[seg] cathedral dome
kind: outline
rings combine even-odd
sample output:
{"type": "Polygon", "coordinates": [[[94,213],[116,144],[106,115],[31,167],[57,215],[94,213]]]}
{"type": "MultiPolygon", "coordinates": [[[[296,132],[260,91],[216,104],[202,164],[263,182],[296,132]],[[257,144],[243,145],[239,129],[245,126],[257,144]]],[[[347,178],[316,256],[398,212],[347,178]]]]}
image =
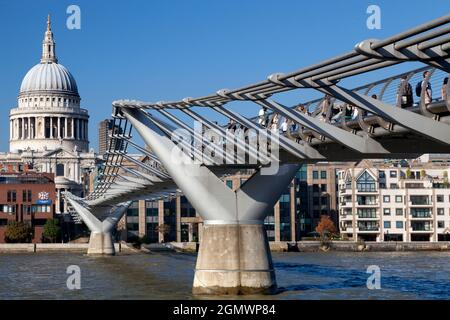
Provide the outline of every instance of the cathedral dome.
{"type": "Polygon", "coordinates": [[[78,91],[76,81],[70,72],[62,65],[55,62],[43,63],[41,62],[28,71],[23,80],[20,89],[20,94],[26,94],[35,91],[61,91],[68,94],[78,95],[78,91]]]}
{"type": "Polygon", "coordinates": [[[55,93],[61,93],[70,95],[79,96],[76,81],[69,71],[62,65],[58,63],[55,50],[55,43],[51,29],[50,18],[48,16],[47,27],[42,45],[42,54],[40,62],[28,71],[23,80],[20,89],[20,95],[23,96],[25,95],[43,91],[55,93]]]}

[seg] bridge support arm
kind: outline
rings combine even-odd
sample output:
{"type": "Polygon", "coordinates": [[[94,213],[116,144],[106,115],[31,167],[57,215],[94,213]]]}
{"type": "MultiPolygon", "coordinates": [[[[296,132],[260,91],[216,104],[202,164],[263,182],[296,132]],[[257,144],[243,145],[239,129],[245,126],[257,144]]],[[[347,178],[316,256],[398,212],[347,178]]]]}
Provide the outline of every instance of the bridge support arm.
{"type": "MultiPolygon", "coordinates": [[[[67,197],[67,199],[74,209],[79,215],[91,231],[87,255],[114,255],[115,253],[114,243],[112,235],[112,232],[121,218],[124,214],[131,203],[129,202],[118,204],[107,218],[101,221],[95,216],[93,210],[90,210],[74,199],[67,197]]],[[[110,210],[110,207],[97,207],[94,211],[103,211],[103,213],[110,210]]]]}

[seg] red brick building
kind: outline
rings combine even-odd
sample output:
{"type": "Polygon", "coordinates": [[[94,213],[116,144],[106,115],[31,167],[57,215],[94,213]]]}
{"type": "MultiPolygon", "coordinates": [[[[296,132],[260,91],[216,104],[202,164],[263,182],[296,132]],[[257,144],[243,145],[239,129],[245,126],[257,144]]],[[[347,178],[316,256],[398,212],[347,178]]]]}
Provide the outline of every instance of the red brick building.
{"type": "Polygon", "coordinates": [[[41,173],[25,170],[25,172],[14,172],[3,170],[0,173],[0,243],[5,242],[5,233],[8,221],[19,221],[28,222],[31,226],[33,230],[33,235],[32,242],[37,243],[42,242],[43,227],[47,220],[54,217],[55,190],[54,175],[49,173],[41,173]]]}

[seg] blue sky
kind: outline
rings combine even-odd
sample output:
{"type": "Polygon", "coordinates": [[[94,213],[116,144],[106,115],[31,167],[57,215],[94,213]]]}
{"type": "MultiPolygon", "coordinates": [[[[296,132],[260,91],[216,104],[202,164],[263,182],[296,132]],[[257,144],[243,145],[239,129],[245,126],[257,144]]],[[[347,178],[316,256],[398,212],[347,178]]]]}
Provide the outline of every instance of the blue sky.
{"type": "MultiPolygon", "coordinates": [[[[233,88],[259,81],[276,72],[288,72],[351,50],[356,43],[367,38],[384,38],[450,12],[450,0],[370,1],[358,0],[334,1],[292,1],[238,0],[217,1],[195,0],[137,1],[86,1],[42,0],[38,1],[0,0],[0,125],[5,133],[0,138],[0,152],[8,149],[8,111],[15,106],[20,84],[28,69],[39,62],[47,13],[52,14],[52,27],[56,41],[59,62],[67,67],[77,80],[83,107],[88,109],[91,117],[89,126],[91,146],[97,149],[97,123],[111,114],[111,102],[116,99],[129,98],[151,101],[171,101],[190,96],[204,96],[223,88],[233,88]],[[66,25],[66,9],[71,3],[81,7],[81,30],[67,30],[66,25]],[[375,4],[381,7],[381,30],[369,30],[366,26],[367,6],[375,4]]],[[[374,74],[347,80],[346,85],[351,87],[418,65],[410,64],[374,74]]],[[[306,100],[314,96],[311,92],[297,91],[282,101],[288,104],[306,100]]],[[[254,114],[256,110],[242,104],[234,107],[246,115],[254,114]]]]}

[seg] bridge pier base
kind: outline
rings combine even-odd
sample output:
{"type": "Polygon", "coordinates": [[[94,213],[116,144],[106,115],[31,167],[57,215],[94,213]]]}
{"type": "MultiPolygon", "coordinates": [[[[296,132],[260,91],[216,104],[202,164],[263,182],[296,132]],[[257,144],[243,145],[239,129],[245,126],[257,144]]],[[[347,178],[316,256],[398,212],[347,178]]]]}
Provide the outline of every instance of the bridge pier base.
{"type": "Polygon", "coordinates": [[[227,295],[250,294],[273,294],[276,290],[276,280],[266,232],[263,224],[205,224],[203,228],[203,236],[200,246],[197,261],[193,286],[193,293],[200,295],[227,295]]]}
{"type": "Polygon", "coordinates": [[[113,238],[111,232],[98,232],[92,231],[90,235],[88,251],[87,252],[88,255],[114,255],[115,253],[114,243],[113,238]]]}
{"type": "Polygon", "coordinates": [[[111,206],[97,207],[93,209],[91,208],[84,202],[75,198],[68,193],[67,193],[66,198],[74,209],[79,215],[91,232],[87,254],[90,255],[115,255],[114,241],[112,235],[113,231],[131,203],[131,201],[121,203],[111,206]],[[98,219],[101,216],[107,216],[102,220],[98,219]]]}

